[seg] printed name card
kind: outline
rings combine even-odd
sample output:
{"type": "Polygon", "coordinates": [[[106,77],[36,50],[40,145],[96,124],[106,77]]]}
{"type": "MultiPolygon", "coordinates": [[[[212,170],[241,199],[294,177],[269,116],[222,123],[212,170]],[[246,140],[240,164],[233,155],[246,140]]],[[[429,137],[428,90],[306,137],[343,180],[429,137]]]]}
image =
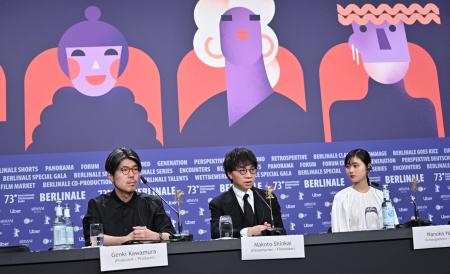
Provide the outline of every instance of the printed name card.
{"type": "Polygon", "coordinates": [[[168,264],[167,243],[156,243],[154,244],[124,245],[120,246],[100,247],[100,267],[102,272],[107,271],[129,269],[162,266],[167,266],[168,264]]]}
{"type": "Polygon", "coordinates": [[[241,259],[244,260],[277,259],[294,258],[305,258],[304,239],[303,235],[288,235],[286,236],[277,236],[255,237],[245,237],[241,238],[241,259]]]}
{"type": "Polygon", "coordinates": [[[450,247],[450,225],[440,225],[440,226],[412,227],[413,237],[413,243],[414,249],[422,249],[435,248],[450,247]]]}

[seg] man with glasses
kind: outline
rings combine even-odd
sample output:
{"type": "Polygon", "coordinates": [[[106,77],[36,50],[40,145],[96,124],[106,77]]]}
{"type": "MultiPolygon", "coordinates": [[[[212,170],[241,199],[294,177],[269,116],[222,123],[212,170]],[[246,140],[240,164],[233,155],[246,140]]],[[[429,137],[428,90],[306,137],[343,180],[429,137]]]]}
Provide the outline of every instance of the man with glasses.
{"type": "Polygon", "coordinates": [[[136,192],[138,186],[140,173],[142,168],[140,159],[136,152],[128,148],[117,148],[108,155],[105,164],[105,168],[109,180],[114,184],[115,188],[110,192],[99,196],[89,201],[87,212],[83,220],[84,237],[86,245],[90,245],[90,224],[97,223],[102,223],[104,232],[104,245],[119,245],[131,241],[156,240],[168,240],[171,234],[175,233],[170,219],[167,215],[165,211],[161,200],[154,196],[136,192]]]}
{"type": "Polygon", "coordinates": [[[264,191],[253,186],[255,181],[258,164],[256,157],[251,150],[244,148],[236,148],[226,154],[223,165],[226,176],[233,184],[228,191],[215,198],[208,204],[211,212],[211,238],[215,239],[220,237],[219,228],[219,222],[220,216],[227,215],[231,216],[233,225],[233,238],[259,235],[264,231],[273,226],[281,229],[281,233],[285,234],[283,223],[281,217],[281,212],[279,204],[275,196],[272,200],[272,211],[274,224],[272,221],[270,206],[264,201],[266,195],[264,191]]]}

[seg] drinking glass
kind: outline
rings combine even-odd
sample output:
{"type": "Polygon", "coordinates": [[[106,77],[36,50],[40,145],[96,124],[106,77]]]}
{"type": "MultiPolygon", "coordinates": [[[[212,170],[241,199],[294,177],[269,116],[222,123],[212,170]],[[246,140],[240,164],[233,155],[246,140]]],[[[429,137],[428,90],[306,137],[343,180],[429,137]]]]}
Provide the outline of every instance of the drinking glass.
{"type": "Polygon", "coordinates": [[[365,212],[365,218],[366,226],[367,230],[377,230],[381,228],[380,225],[379,219],[378,212],[376,207],[366,207],[365,212]]]}
{"type": "Polygon", "coordinates": [[[219,221],[219,229],[220,239],[229,239],[233,238],[233,228],[231,216],[227,215],[223,215],[225,216],[220,216],[219,221]]]}
{"type": "Polygon", "coordinates": [[[104,242],[103,225],[100,223],[92,223],[94,224],[90,224],[90,238],[91,246],[103,246],[104,242]]]}

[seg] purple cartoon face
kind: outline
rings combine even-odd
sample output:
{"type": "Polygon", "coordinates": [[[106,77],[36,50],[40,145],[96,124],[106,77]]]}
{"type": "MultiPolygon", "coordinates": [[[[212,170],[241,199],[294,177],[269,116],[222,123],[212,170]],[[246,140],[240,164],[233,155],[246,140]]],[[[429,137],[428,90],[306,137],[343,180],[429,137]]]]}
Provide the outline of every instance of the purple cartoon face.
{"type": "Polygon", "coordinates": [[[388,22],[378,25],[369,22],[365,25],[359,25],[356,23],[352,23],[353,33],[348,40],[349,46],[362,53],[362,60],[366,71],[371,78],[378,82],[385,84],[391,84],[402,80],[408,69],[410,60],[408,46],[403,21],[391,26],[388,22]]]}
{"type": "Polygon", "coordinates": [[[105,94],[111,90],[116,83],[119,69],[122,46],[101,46],[97,47],[70,47],[66,48],[66,51],[70,78],[75,88],[82,93],[88,96],[100,96],[105,94]]]}
{"type": "Polygon", "coordinates": [[[239,7],[230,9],[221,17],[220,28],[221,50],[227,61],[234,64],[250,64],[255,63],[258,59],[262,58],[262,44],[260,18],[259,15],[255,15],[251,10],[244,8],[239,7]]]}

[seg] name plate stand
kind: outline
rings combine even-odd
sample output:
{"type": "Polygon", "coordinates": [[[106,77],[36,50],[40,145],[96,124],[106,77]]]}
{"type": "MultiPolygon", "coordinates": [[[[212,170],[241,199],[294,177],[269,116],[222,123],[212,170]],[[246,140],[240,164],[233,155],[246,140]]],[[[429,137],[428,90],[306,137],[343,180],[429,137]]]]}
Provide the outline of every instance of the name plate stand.
{"type": "Polygon", "coordinates": [[[278,259],[297,258],[305,258],[304,239],[303,235],[289,235],[285,236],[276,236],[254,237],[241,237],[241,260],[246,260],[278,259]]]}
{"type": "Polygon", "coordinates": [[[414,249],[420,249],[437,248],[450,247],[450,225],[440,225],[440,226],[412,227],[413,237],[413,243],[414,249]]]}
{"type": "Polygon", "coordinates": [[[100,271],[108,271],[139,268],[163,266],[167,266],[168,262],[167,243],[156,243],[154,244],[147,244],[131,245],[100,247],[100,271]]]}

